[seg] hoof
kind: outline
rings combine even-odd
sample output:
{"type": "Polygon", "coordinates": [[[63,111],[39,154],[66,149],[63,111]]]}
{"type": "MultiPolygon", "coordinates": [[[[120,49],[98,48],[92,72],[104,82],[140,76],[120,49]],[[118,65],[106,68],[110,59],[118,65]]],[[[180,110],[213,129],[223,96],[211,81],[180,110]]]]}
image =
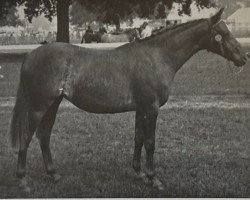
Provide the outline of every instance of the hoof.
{"type": "Polygon", "coordinates": [[[56,183],[60,180],[62,176],[59,174],[56,173],[50,176],[52,177],[54,182],[56,183]]]}
{"type": "Polygon", "coordinates": [[[160,191],[164,191],[165,190],[164,186],[159,179],[155,178],[154,177],[152,181],[153,183],[153,187],[159,190],[160,191]]]}
{"type": "Polygon", "coordinates": [[[142,179],[144,183],[148,186],[152,186],[153,184],[153,182],[151,178],[149,178],[146,174],[145,178],[144,176],[143,179],[142,179]]]}
{"type": "Polygon", "coordinates": [[[146,185],[152,185],[152,180],[146,175],[147,174],[141,171],[140,172],[136,172],[135,175],[136,178],[143,181],[146,185]]]}
{"type": "Polygon", "coordinates": [[[135,172],[135,177],[138,179],[142,179],[147,176],[146,175],[144,172],[140,171],[139,172],[135,172]]]}
{"type": "Polygon", "coordinates": [[[31,191],[30,187],[26,186],[25,188],[22,188],[22,193],[23,191],[26,195],[30,195],[31,191]]]}
{"type": "Polygon", "coordinates": [[[28,184],[26,179],[24,178],[23,178],[19,180],[19,186],[20,190],[26,194],[27,195],[29,195],[31,191],[30,187],[28,187],[28,184]]]}

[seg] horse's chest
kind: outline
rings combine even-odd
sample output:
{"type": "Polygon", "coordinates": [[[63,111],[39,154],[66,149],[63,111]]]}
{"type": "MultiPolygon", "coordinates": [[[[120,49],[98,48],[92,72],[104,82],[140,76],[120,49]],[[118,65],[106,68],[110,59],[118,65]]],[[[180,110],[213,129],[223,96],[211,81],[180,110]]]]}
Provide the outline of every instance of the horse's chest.
{"type": "Polygon", "coordinates": [[[157,89],[157,93],[160,105],[162,106],[163,105],[166,103],[169,97],[171,85],[172,85],[174,74],[171,70],[167,70],[167,69],[158,76],[157,89]]]}
{"type": "Polygon", "coordinates": [[[160,84],[158,87],[157,93],[158,97],[158,100],[160,104],[160,106],[164,105],[168,100],[170,92],[170,88],[168,87],[171,87],[167,84],[160,84]]]}

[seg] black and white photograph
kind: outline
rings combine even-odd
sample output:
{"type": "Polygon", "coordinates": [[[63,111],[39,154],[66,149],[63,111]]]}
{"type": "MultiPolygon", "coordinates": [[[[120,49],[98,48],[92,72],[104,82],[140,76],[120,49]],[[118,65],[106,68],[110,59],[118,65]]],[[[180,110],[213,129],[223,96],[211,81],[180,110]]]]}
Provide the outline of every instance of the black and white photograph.
{"type": "Polygon", "coordinates": [[[250,0],[46,0],[0,0],[0,195],[0,199],[47,198],[250,198],[250,0]]]}

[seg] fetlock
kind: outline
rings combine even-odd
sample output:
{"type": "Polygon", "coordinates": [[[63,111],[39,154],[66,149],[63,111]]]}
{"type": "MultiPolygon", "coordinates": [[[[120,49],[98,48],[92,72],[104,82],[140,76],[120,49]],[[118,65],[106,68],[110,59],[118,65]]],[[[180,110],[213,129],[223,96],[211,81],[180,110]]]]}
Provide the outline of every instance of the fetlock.
{"type": "Polygon", "coordinates": [[[139,173],[141,170],[141,164],[139,162],[135,162],[135,160],[132,165],[133,168],[136,173],[139,173]]]}
{"type": "Polygon", "coordinates": [[[26,173],[25,169],[18,169],[16,173],[17,178],[20,179],[24,178],[26,174],[26,173]]]}
{"type": "Polygon", "coordinates": [[[153,179],[155,175],[155,171],[152,169],[148,169],[146,166],[145,171],[145,172],[148,178],[153,179]]]}
{"type": "Polygon", "coordinates": [[[55,168],[51,166],[49,167],[47,167],[46,171],[48,175],[53,176],[56,172],[55,168]]]}

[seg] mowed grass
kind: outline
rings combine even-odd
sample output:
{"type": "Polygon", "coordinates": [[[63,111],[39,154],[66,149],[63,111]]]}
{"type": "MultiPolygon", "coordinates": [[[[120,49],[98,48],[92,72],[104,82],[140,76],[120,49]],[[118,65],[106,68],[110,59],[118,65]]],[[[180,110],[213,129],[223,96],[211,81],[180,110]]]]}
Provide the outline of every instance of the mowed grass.
{"type": "MultiPolygon", "coordinates": [[[[205,51],[201,51],[192,57],[177,73],[172,86],[171,91],[171,95],[239,95],[243,95],[250,96],[250,61],[245,65],[242,71],[238,75],[233,73],[242,70],[234,66],[223,58],[219,56],[205,51]]],[[[15,96],[17,89],[19,81],[20,71],[21,65],[24,58],[24,53],[17,53],[15,54],[0,54],[0,65],[2,68],[0,72],[4,77],[3,79],[0,79],[0,97],[4,97],[15,96]]],[[[244,48],[245,52],[250,51],[250,46],[245,46],[244,48]]]]}
{"type": "MultiPolygon", "coordinates": [[[[224,109],[216,108],[196,109],[170,108],[161,110],[159,116],[157,124],[155,160],[157,175],[165,186],[165,191],[161,193],[135,178],[131,166],[134,142],[134,112],[129,113],[110,115],[99,115],[86,113],[75,108],[64,108],[59,109],[51,140],[51,147],[55,166],[63,177],[57,184],[53,183],[45,173],[40,149],[36,138],[34,137],[30,146],[27,159],[27,171],[29,178],[29,184],[32,190],[30,196],[26,196],[19,191],[14,173],[16,168],[17,156],[10,147],[8,141],[8,132],[11,114],[11,108],[2,108],[0,115],[1,136],[0,145],[0,198],[34,197],[38,198],[61,197],[249,197],[249,169],[250,165],[249,148],[250,109],[224,109]]],[[[145,152],[143,152],[143,164],[145,159],[145,152]]]]}

